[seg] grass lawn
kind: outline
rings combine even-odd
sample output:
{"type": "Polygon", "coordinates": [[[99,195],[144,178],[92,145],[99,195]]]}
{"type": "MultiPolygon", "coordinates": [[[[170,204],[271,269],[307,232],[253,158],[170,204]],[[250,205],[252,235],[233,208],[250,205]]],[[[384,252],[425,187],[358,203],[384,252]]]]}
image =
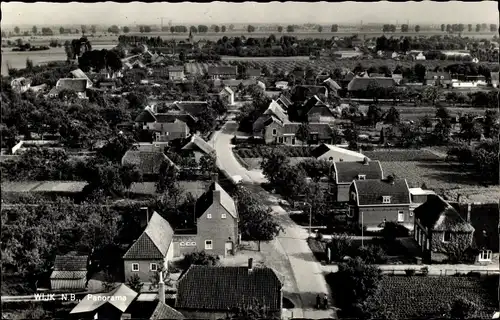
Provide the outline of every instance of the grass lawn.
{"type": "Polygon", "coordinates": [[[311,152],[316,146],[288,146],[284,145],[268,146],[254,146],[236,145],[233,150],[242,158],[259,158],[263,156],[267,152],[273,149],[279,149],[285,153],[289,157],[309,157],[311,152]]]}

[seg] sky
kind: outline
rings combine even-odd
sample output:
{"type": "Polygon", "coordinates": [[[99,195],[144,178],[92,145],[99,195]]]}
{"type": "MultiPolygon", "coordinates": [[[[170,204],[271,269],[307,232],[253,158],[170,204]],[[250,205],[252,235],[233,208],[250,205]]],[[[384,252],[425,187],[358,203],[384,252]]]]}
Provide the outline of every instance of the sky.
{"type": "Polygon", "coordinates": [[[27,3],[15,2],[1,3],[2,17],[1,25],[38,25],[95,24],[107,25],[116,24],[120,26],[141,24],[160,25],[162,16],[166,25],[170,19],[173,24],[201,23],[205,24],[244,23],[274,23],[278,24],[291,23],[299,24],[306,23],[324,24],[341,23],[372,23],[401,23],[409,20],[410,24],[421,23],[439,24],[444,23],[499,23],[498,7],[496,1],[471,2],[452,1],[448,2],[390,2],[384,1],[368,3],[354,2],[341,2],[337,3],[319,2],[305,3],[288,1],[284,3],[277,2],[263,3],[250,2],[238,3],[213,2],[209,3],[144,3],[132,2],[127,4],[110,2],[92,3],[88,4],[75,2],[67,3],[49,3],[45,2],[27,3]]]}

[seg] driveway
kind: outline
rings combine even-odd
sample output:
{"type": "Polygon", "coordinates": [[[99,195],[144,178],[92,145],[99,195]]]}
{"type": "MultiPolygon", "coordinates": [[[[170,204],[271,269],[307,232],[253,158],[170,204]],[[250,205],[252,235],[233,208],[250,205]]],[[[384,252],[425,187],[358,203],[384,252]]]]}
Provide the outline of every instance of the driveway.
{"type": "Polygon", "coordinates": [[[331,306],[332,304],[329,288],[325,281],[321,265],[315,258],[306,241],[308,235],[306,230],[295,223],[282,207],[278,205],[279,197],[271,194],[263,189],[260,184],[267,181],[260,170],[246,170],[234,156],[230,142],[237,128],[237,123],[229,121],[221,130],[213,135],[211,142],[217,152],[217,165],[233,176],[237,175],[242,176],[244,185],[261,196],[262,201],[271,207],[285,231],[274,240],[268,243],[262,244],[262,252],[266,257],[267,265],[274,267],[287,278],[284,289],[285,294],[297,306],[293,311],[294,318],[310,318],[314,319],[327,318],[337,318],[335,309],[323,310],[316,310],[314,307],[317,293],[322,296],[327,292],[331,306]]]}

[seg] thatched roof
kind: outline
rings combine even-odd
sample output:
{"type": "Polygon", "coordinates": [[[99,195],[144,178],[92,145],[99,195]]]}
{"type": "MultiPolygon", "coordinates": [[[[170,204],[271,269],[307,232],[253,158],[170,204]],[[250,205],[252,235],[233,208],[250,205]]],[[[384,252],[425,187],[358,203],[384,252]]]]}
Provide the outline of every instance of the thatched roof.
{"type": "Polygon", "coordinates": [[[474,227],[461,217],[457,210],[442,198],[436,195],[429,195],[426,202],[414,210],[415,217],[420,220],[421,224],[426,227],[435,231],[467,232],[474,232],[474,227]]]}

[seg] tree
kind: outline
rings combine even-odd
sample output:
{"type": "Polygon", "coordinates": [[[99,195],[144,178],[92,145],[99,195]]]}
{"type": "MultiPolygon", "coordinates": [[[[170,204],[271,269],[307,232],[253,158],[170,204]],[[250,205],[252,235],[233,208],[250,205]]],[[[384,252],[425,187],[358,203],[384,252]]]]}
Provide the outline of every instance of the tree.
{"type": "Polygon", "coordinates": [[[446,27],[445,24],[441,24],[441,31],[444,32],[446,27]]]}
{"type": "Polygon", "coordinates": [[[427,130],[425,131],[427,134],[428,128],[432,128],[432,120],[429,115],[425,114],[420,120],[420,126],[425,128],[427,130]]]}
{"type": "Polygon", "coordinates": [[[331,27],[331,32],[337,32],[338,30],[338,25],[337,24],[333,24],[331,27]]]}
{"type": "Polygon", "coordinates": [[[294,28],[295,29],[293,25],[288,25],[287,28],[287,32],[292,33],[290,32],[294,32],[294,28]]]}
{"type": "Polygon", "coordinates": [[[145,26],[144,29],[145,34],[146,33],[150,33],[152,31],[151,26],[145,26]]]}
{"type": "Polygon", "coordinates": [[[449,317],[455,319],[468,319],[473,318],[477,316],[479,311],[480,311],[480,307],[474,302],[464,298],[460,297],[453,302],[454,303],[450,306],[449,317]]]}
{"type": "Polygon", "coordinates": [[[142,283],[138,274],[134,274],[133,276],[129,277],[129,279],[127,279],[127,286],[136,292],[141,292],[144,283],[142,283]]]}
{"type": "Polygon", "coordinates": [[[468,24],[468,32],[472,32],[473,28],[473,25],[472,24],[468,24]]]}
{"type": "Polygon", "coordinates": [[[339,262],[343,260],[345,256],[349,256],[351,254],[353,241],[353,237],[345,233],[333,236],[331,240],[327,244],[327,248],[329,248],[331,256],[329,257],[332,261],[339,262]]]}
{"type": "Polygon", "coordinates": [[[185,255],[183,260],[180,263],[180,268],[184,271],[188,269],[191,265],[214,266],[220,266],[220,261],[219,257],[208,253],[204,251],[194,252],[185,255]]]}
{"type": "Polygon", "coordinates": [[[18,36],[20,32],[20,29],[17,25],[14,29],[14,31],[18,36]]]}
{"type": "Polygon", "coordinates": [[[498,122],[500,119],[496,110],[486,110],[483,124],[485,137],[490,138],[497,138],[499,133],[498,130],[498,122]]]}
{"type": "Polygon", "coordinates": [[[474,31],[479,32],[481,31],[481,24],[476,24],[476,30],[474,31]]]}
{"type": "Polygon", "coordinates": [[[320,31],[320,34],[323,30],[323,28],[320,24],[317,29],[319,33],[320,31]]]}
{"type": "Polygon", "coordinates": [[[96,32],[96,26],[94,25],[92,25],[90,29],[92,34],[95,34],[96,32]]]}
{"type": "Polygon", "coordinates": [[[391,107],[388,111],[385,116],[385,123],[388,123],[394,125],[399,123],[400,121],[400,116],[399,112],[395,107],[391,107]]]}
{"type": "Polygon", "coordinates": [[[255,27],[251,25],[248,25],[247,28],[248,33],[251,33],[255,31],[255,27]]]}
{"type": "Polygon", "coordinates": [[[449,120],[450,118],[450,114],[447,108],[442,106],[439,106],[436,110],[436,118],[438,118],[442,120],[449,120]]]}
{"type": "Polygon", "coordinates": [[[214,26],[214,31],[217,33],[221,32],[220,31],[220,27],[217,25],[214,26]]]}
{"type": "Polygon", "coordinates": [[[243,240],[258,241],[258,249],[260,252],[261,241],[271,241],[284,230],[273,216],[271,208],[263,206],[260,201],[256,196],[243,187],[239,187],[236,194],[239,219],[238,226],[243,240]]]}
{"type": "Polygon", "coordinates": [[[232,31],[234,30],[234,25],[232,24],[229,25],[229,30],[232,31]]]}
{"type": "Polygon", "coordinates": [[[283,166],[289,164],[289,160],[284,153],[284,152],[279,149],[272,149],[267,151],[264,155],[260,165],[262,170],[264,174],[271,184],[275,185],[278,180],[282,165],[283,166]]]}
{"type": "Polygon", "coordinates": [[[278,26],[277,29],[278,32],[281,33],[283,32],[283,27],[282,26],[278,26]]]}
{"type": "Polygon", "coordinates": [[[300,127],[297,129],[296,137],[300,140],[302,144],[307,143],[309,143],[310,129],[308,123],[302,123],[298,126],[300,127]]]}
{"type": "Polygon", "coordinates": [[[371,97],[375,103],[378,103],[378,99],[381,97],[382,93],[382,89],[383,89],[376,80],[369,80],[369,82],[366,90],[367,94],[367,95],[371,97]]]}
{"type": "Polygon", "coordinates": [[[409,28],[407,24],[402,24],[401,27],[401,32],[405,33],[408,32],[409,28]]]}
{"type": "Polygon", "coordinates": [[[174,188],[178,178],[178,171],[176,167],[169,162],[165,161],[160,165],[159,174],[158,180],[156,186],[157,193],[163,193],[169,189],[174,188]]]}
{"type": "Polygon", "coordinates": [[[129,33],[130,32],[130,28],[128,26],[124,26],[123,28],[123,32],[125,33],[129,33]]]}
{"type": "Polygon", "coordinates": [[[138,148],[134,146],[135,141],[133,137],[125,134],[119,134],[109,139],[104,145],[104,146],[97,151],[97,155],[111,161],[116,163],[120,163],[122,158],[128,150],[134,150],[138,148]]]}
{"type": "Polygon", "coordinates": [[[385,223],[381,233],[382,236],[386,242],[387,243],[392,243],[399,237],[408,237],[409,231],[407,228],[402,225],[399,224],[392,221],[387,221],[385,223]]]}
{"type": "Polygon", "coordinates": [[[325,160],[318,160],[313,158],[311,159],[307,159],[302,161],[297,164],[298,167],[305,172],[307,176],[311,178],[317,182],[324,177],[328,177],[331,167],[331,163],[325,160]]]}
{"type": "Polygon", "coordinates": [[[367,116],[370,121],[371,124],[375,127],[378,122],[382,119],[383,113],[382,109],[379,107],[374,105],[370,105],[367,112],[367,116]]]}
{"type": "Polygon", "coordinates": [[[205,177],[211,177],[212,174],[216,173],[218,169],[216,165],[216,160],[215,156],[209,154],[205,154],[200,158],[199,163],[200,169],[202,173],[205,177]]]}
{"type": "Polygon", "coordinates": [[[498,28],[496,24],[490,24],[490,31],[493,32],[498,32],[498,28]]]}
{"type": "Polygon", "coordinates": [[[112,25],[112,26],[108,28],[108,31],[109,33],[118,34],[120,31],[119,27],[115,25],[112,25]]]}
{"type": "Polygon", "coordinates": [[[36,26],[33,26],[32,29],[32,34],[35,35],[37,34],[37,30],[38,30],[36,26]]]}
{"type": "Polygon", "coordinates": [[[221,28],[221,32],[224,32],[222,33],[226,32],[226,27],[224,24],[221,28]]]}
{"type": "Polygon", "coordinates": [[[59,28],[59,33],[62,34],[66,33],[65,32],[65,29],[62,27],[59,28]]]}
{"type": "Polygon", "coordinates": [[[422,100],[430,102],[435,106],[436,106],[436,103],[440,95],[440,91],[439,87],[431,86],[426,86],[422,92],[422,100]]]}
{"type": "Polygon", "coordinates": [[[417,63],[414,68],[414,72],[419,82],[424,82],[425,78],[426,71],[427,71],[425,66],[419,63],[417,63]]]}

